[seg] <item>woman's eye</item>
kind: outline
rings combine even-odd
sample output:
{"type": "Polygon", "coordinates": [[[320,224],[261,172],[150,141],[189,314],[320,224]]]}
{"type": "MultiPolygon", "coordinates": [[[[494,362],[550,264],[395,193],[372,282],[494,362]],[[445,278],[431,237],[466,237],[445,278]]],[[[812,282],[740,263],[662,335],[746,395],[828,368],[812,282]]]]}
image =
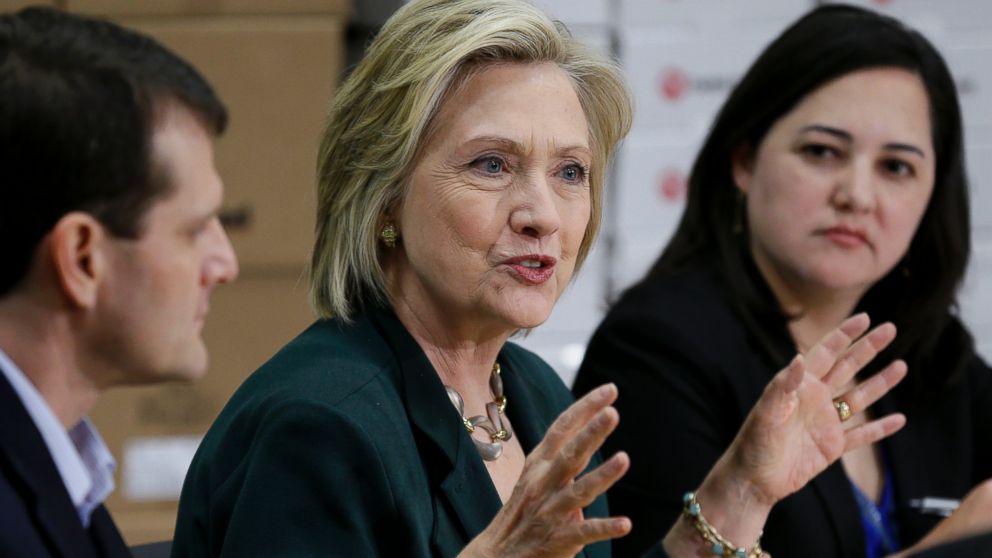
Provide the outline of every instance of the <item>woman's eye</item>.
{"type": "Polygon", "coordinates": [[[888,174],[899,177],[910,176],[914,175],[914,170],[912,166],[904,161],[896,159],[891,159],[883,161],[883,167],[888,174]]]}
{"type": "Polygon", "coordinates": [[[825,159],[838,157],[839,155],[837,150],[830,146],[822,144],[811,144],[803,146],[802,151],[806,154],[815,159],[825,159]]]}
{"type": "Polygon", "coordinates": [[[561,175],[566,181],[573,182],[583,182],[587,174],[585,168],[577,164],[570,164],[561,169],[561,175]]]}
{"type": "Polygon", "coordinates": [[[488,174],[498,174],[506,170],[506,164],[504,160],[495,156],[488,156],[477,159],[471,164],[476,169],[488,174]]]}

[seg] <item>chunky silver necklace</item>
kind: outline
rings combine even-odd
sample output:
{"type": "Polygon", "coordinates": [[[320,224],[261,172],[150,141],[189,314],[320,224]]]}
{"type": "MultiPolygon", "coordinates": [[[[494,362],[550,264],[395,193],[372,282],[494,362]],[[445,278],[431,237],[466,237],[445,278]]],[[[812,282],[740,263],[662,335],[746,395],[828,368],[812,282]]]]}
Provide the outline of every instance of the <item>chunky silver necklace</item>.
{"type": "Polygon", "coordinates": [[[503,442],[510,440],[513,434],[508,421],[503,418],[507,402],[503,389],[500,366],[498,362],[493,366],[489,384],[494,397],[492,402],[486,403],[486,412],[488,416],[478,415],[466,419],[464,412],[464,401],[458,392],[452,387],[444,385],[450,400],[460,415],[463,423],[482,458],[487,461],[494,461],[502,455],[503,449],[503,442]],[[477,428],[481,428],[490,438],[490,442],[482,442],[471,436],[477,428]]]}

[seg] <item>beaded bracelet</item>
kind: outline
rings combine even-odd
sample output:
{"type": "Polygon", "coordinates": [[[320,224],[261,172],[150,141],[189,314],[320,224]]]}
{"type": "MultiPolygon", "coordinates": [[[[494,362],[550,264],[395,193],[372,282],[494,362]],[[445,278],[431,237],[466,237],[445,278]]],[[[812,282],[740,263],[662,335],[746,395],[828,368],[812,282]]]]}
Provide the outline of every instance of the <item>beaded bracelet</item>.
{"type": "Polygon", "coordinates": [[[683,513],[692,523],[705,541],[711,545],[710,549],[713,555],[731,558],[760,558],[763,553],[760,544],[760,539],[763,533],[759,533],[758,540],[749,552],[745,547],[736,547],[721,535],[717,531],[704,517],[694,492],[687,492],[683,498],[683,513]]]}

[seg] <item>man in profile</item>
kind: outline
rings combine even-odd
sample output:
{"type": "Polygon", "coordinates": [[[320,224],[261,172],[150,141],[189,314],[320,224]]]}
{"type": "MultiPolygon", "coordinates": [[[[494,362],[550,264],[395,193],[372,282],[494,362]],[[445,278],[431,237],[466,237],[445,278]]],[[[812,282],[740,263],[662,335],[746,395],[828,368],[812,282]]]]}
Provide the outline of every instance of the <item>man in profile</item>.
{"type": "Polygon", "coordinates": [[[114,386],[197,378],[206,372],[207,356],[201,333],[212,287],[235,279],[238,263],[217,217],[223,188],[213,161],[212,139],[226,127],[226,110],[202,75],[150,38],[109,23],[39,7],[0,16],[0,236],[5,243],[0,271],[0,557],[113,557],[130,555],[102,502],[113,488],[114,460],[86,415],[102,392],[114,386]]]}

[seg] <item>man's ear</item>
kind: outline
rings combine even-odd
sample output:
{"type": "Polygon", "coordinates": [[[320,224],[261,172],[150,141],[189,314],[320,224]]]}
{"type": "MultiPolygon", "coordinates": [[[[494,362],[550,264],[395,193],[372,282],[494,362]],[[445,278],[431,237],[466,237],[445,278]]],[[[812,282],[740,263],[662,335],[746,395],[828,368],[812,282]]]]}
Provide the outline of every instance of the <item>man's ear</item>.
{"type": "Polygon", "coordinates": [[[49,247],[53,266],[59,283],[66,298],[71,304],[83,308],[91,308],[96,304],[99,284],[106,264],[101,248],[108,238],[104,228],[93,216],[83,212],[70,212],[62,217],[51,230],[49,247]]]}
{"type": "Polygon", "coordinates": [[[732,176],[735,185],[740,192],[745,195],[749,193],[749,189],[753,174],[754,160],[756,154],[751,146],[744,144],[734,149],[731,156],[732,176]]]}

